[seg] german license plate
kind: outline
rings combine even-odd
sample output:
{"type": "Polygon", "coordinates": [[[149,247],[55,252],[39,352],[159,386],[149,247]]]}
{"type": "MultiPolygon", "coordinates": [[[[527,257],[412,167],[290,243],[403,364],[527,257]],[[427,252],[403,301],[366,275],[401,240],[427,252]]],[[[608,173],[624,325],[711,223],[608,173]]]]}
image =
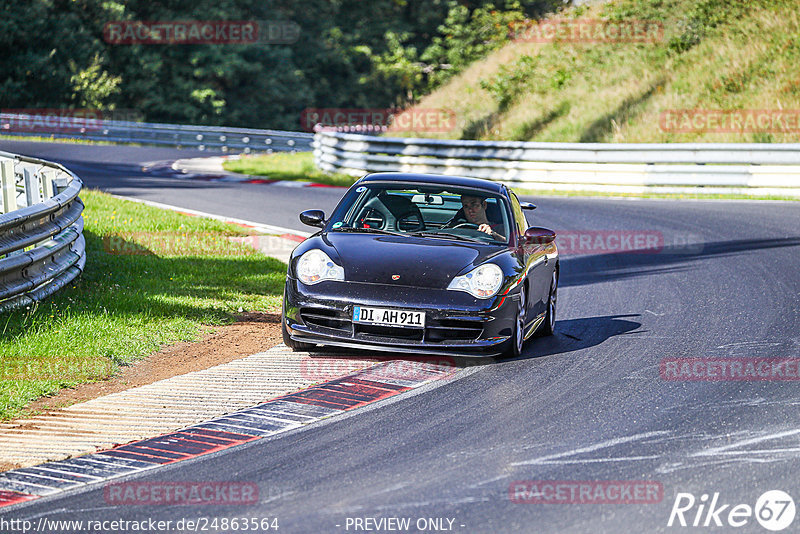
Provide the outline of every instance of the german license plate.
{"type": "Polygon", "coordinates": [[[353,322],[360,323],[395,326],[417,327],[421,328],[425,326],[425,312],[367,307],[355,306],[353,313],[353,322]]]}

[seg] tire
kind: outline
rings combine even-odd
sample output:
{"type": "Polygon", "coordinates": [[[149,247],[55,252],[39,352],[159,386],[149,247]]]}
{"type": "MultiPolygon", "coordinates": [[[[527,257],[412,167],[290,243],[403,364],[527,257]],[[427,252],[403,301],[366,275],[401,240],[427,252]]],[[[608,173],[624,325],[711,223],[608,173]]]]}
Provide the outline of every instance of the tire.
{"type": "Polygon", "coordinates": [[[538,336],[549,336],[554,334],[555,321],[557,308],[557,303],[558,275],[557,270],[554,269],[552,277],[548,299],[546,315],[542,324],[537,333],[538,336]]]}
{"type": "Polygon", "coordinates": [[[285,321],[282,316],[281,320],[282,328],[282,335],[284,344],[294,352],[309,352],[317,346],[314,344],[308,343],[292,340],[287,330],[285,321]]]}
{"type": "Polygon", "coordinates": [[[524,322],[527,310],[526,293],[525,285],[522,285],[519,292],[520,298],[519,303],[519,307],[515,321],[511,339],[509,339],[508,346],[504,354],[505,357],[514,358],[521,356],[522,354],[525,341],[524,322]]]}

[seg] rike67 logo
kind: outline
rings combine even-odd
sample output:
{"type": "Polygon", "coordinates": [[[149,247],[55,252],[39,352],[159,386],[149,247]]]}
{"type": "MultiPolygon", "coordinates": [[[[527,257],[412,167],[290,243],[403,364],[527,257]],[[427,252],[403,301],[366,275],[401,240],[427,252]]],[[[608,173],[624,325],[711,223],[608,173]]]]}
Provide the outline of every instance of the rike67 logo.
{"type": "Polygon", "coordinates": [[[782,531],[791,525],[795,517],[796,511],[796,505],[791,496],[782,490],[771,490],[762,494],[755,502],[755,506],[743,503],[733,505],[722,501],[717,491],[711,497],[704,493],[698,500],[692,493],[677,493],[668,521],[667,526],[718,527],[726,526],[736,528],[751,524],[753,516],[763,528],[772,531],[782,531]]]}

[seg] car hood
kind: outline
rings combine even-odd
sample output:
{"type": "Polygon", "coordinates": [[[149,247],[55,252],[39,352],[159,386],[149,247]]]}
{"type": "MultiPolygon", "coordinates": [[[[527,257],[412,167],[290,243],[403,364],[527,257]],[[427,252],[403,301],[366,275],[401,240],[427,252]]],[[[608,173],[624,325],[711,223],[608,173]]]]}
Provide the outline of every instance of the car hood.
{"type": "Polygon", "coordinates": [[[348,281],[432,288],[446,288],[453,278],[463,270],[469,267],[478,265],[506,248],[495,246],[428,238],[380,235],[332,233],[327,233],[324,240],[336,250],[348,281]]]}

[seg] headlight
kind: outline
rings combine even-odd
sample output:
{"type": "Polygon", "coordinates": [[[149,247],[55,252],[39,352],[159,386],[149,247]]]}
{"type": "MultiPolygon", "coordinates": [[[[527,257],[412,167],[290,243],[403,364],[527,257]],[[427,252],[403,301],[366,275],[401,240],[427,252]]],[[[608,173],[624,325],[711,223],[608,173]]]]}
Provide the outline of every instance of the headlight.
{"type": "Polygon", "coordinates": [[[504,277],[501,268],[492,263],[486,263],[463,275],[455,277],[449,285],[447,289],[465,291],[478,298],[484,299],[494,296],[499,290],[502,285],[504,277]]]}
{"type": "Polygon", "coordinates": [[[312,249],[303,254],[297,262],[296,267],[297,278],[306,285],[312,285],[325,280],[344,280],[344,269],[332,261],[322,250],[316,249],[312,249]]]}

